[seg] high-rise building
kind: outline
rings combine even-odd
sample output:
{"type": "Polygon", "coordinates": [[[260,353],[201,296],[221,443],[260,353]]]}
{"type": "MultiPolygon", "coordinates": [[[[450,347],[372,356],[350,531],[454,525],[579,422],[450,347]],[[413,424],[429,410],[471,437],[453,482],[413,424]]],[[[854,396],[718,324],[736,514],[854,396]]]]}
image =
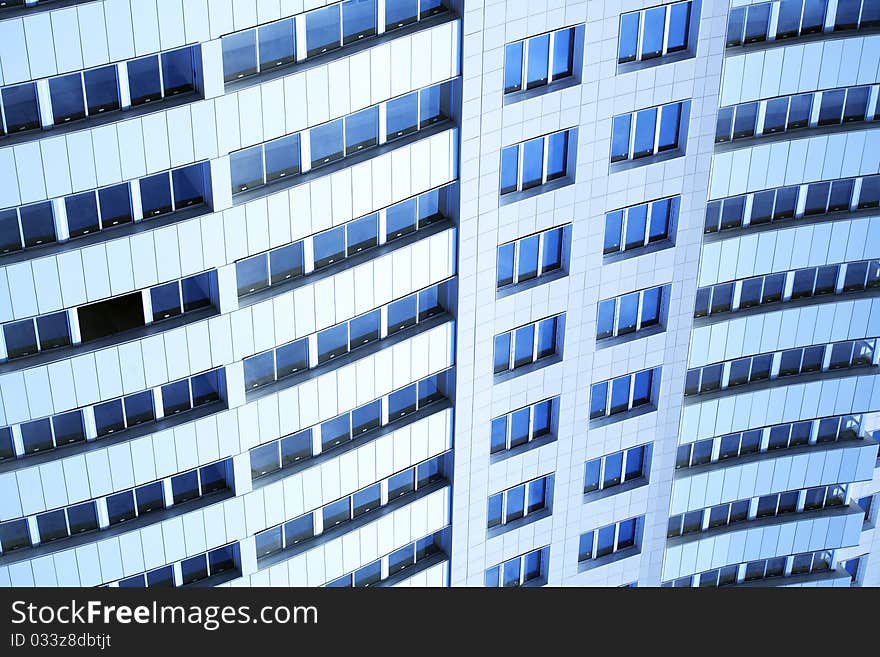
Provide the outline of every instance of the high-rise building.
{"type": "Polygon", "coordinates": [[[880,0],[642,0],[530,2],[523,0],[0,0],[0,586],[550,586],[880,585],[880,546],[873,550],[878,474],[880,295],[880,0]]]}

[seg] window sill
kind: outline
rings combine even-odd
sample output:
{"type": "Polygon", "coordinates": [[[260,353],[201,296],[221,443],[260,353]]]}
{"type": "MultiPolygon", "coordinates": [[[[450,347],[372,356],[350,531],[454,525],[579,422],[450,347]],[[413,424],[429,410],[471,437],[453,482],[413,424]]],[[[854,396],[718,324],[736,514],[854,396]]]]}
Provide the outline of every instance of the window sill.
{"type": "Polygon", "coordinates": [[[844,133],[869,131],[880,127],[880,120],[872,120],[856,121],[844,124],[809,127],[765,135],[755,136],[729,141],[714,144],[714,153],[717,154],[770,144],[782,142],[788,142],[800,139],[825,136],[844,133]]]}
{"type": "Polygon", "coordinates": [[[709,392],[683,396],[685,406],[716,400],[720,398],[738,394],[742,392],[752,393],[774,388],[778,388],[794,384],[805,384],[814,382],[841,379],[869,375],[876,375],[878,365],[866,365],[853,368],[780,377],[762,380],[758,382],[739,385],[732,388],[718,389],[709,392]]]}
{"type": "Polygon", "coordinates": [[[414,412],[406,415],[400,420],[361,434],[332,449],[309,458],[302,459],[263,476],[252,480],[252,488],[256,490],[267,486],[310,468],[316,467],[329,460],[337,458],[348,452],[374,441],[393,432],[406,427],[418,421],[451,408],[453,403],[447,399],[434,402],[414,412]]]}
{"type": "Polygon", "coordinates": [[[487,528],[486,536],[487,540],[501,536],[510,531],[524,527],[524,526],[548,517],[552,516],[552,508],[544,508],[517,519],[511,522],[487,528]]]}
{"type": "Polygon", "coordinates": [[[578,562],[578,571],[579,573],[598,568],[641,554],[641,545],[636,545],[605,556],[584,560],[578,562]]]}
{"type": "Polygon", "coordinates": [[[504,461],[510,458],[516,457],[549,444],[556,442],[557,437],[553,432],[543,435],[528,442],[515,447],[490,454],[490,465],[504,461]]]}
{"type": "Polygon", "coordinates": [[[504,298],[539,286],[568,276],[568,271],[563,267],[560,268],[532,279],[519,283],[506,285],[500,288],[496,288],[496,299],[504,298]]]}
{"type": "Polygon", "coordinates": [[[201,497],[190,502],[154,511],[142,516],[102,529],[86,532],[28,548],[22,548],[0,556],[0,567],[21,561],[34,559],[58,552],[69,550],[83,545],[105,541],[110,538],[122,535],[132,530],[139,529],[197,510],[216,503],[220,503],[235,496],[233,491],[228,489],[201,497]]]}
{"type": "Polygon", "coordinates": [[[0,255],[0,267],[15,263],[33,260],[47,256],[77,250],[99,243],[107,242],[118,238],[127,237],[211,213],[213,211],[208,204],[203,203],[153,218],[143,219],[139,221],[100,231],[77,238],[53,242],[42,246],[32,247],[19,251],[0,255]]]}
{"type": "Polygon", "coordinates": [[[622,63],[617,63],[617,75],[622,75],[663,65],[670,64],[695,58],[695,52],[690,48],[685,50],[646,60],[642,60],[622,63]]]}
{"type": "Polygon", "coordinates": [[[376,340],[371,343],[348,352],[307,370],[275,381],[269,384],[245,391],[246,402],[251,402],[288,388],[293,387],[350,364],[409,339],[421,333],[455,320],[449,312],[444,312],[414,325],[383,339],[376,340]]]}
{"type": "MultiPolygon", "coordinates": [[[[6,147],[43,139],[65,135],[80,131],[88,130],[114,123],[121,123],[125,121],[161,111],[165,111],[204,99],[203,93],[196,91],[190,91],[125,109],[115,110],[62,124],[57,126],[38,128],[9,135],[0,138],[0,147],[6,147]]],[[[0,19],[7,17],[0,14],[0,19]]]]}
{"type": "Polygon", "coordinates": [[[648,485],[649,481],[645,474],[636,478],[608,488],[588,492],[583,494],[583,502],[586,503],[597,501],[617,494],[631,491],[648,485]]]}
{"type": "Polygon", "coordinates": [[[512,370],[508,370],[494,374],[493,384],[499,384],[529,373],[536,371],[555,364],[561,363],[563,358],[562,354],[556,353],[556,354],[542,358],[529,364],[516,368],[512,370]]]}
{"type": "Polygon", "coordinates": [[[649,165],[660,163],[685,156],[685,148],[679,147],[636,159],[629,159],[616,162],[609,163],[609,174],[619,173],[649,165]]]}
{"type": "Polygon", "coordinates": [[[66,346],[40,352],[0,363],[0,374],[27,369],[74,357],[82,354],[96,351],[107,347],[116,346],[162,333],[212,317],[219,315],[219,310],[212,306],[179,315],[162,321],[156,322],[91,341],[66,346]]]}
{"type": "Polygon", "coordinates": [[[589,428],[594,429],[634,418],[657,411],[657,406],[653,403],[647,403],[639,406],[630,410],[612,415],[589,419],[589,428]]]}
{"type": "Polygon", "coordinates": [[[54,461],[59,461],[70,457],[89,453],[151,434],[155,433],[211,415],[227,409],[226,401],[220,400],[203,405],[190,410],[162,418],[157,421],[144,423],[92,440],[70,444],[57,448],[26,455],[0,462],[0,474],[11,472],[54,461]]]}
{"type": "Polygon", "coordinates": [[[574,184],[575,180],[572,176],[567,175],[543,184],[526,190],[511,192],[499,196],[499,207],[501,207],[522,201],[539,195],[557,190],[570,185],[574,184]]]}
{"type": "Polygon", "coordinates": [[[641,339],[664,333],[666,328],[663,324],[653,326],[620,336],[620,335],[596,340],[596,350],[611,348],[618,345],[625,344],[641,339]]]}
{"type": "Polygon", "coordinates": [[[581,81],[577,75],[571,75],[554,82],[530,89],[503,94],[503,106],[507,106],[576,86],[580,85],[581,81]]]}
{"type": "Polygon", "coordinates": [[[669,237],[650,243],[644,246],[623,251],[619,251],[607,254],[603,254],[603,265],[607,265],[631,259],[640,256],[654,253],[674,247],[675,243],[673,238],[669,237]]]}

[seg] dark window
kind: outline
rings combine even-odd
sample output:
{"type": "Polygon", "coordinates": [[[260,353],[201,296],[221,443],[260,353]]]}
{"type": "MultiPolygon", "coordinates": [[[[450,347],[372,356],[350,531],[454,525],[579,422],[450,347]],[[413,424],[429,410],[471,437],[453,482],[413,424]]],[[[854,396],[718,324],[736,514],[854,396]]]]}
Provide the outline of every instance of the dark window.
{"type": "Polygon", "coordinates": [[[8,134],[40,128],[41,124],[35,83],[29,83],[3,88],[0,92],[2,99],[6,125],[6,130],[8,134]]]}
{"type": "Polygon", "coordinates": [[[194,52],[193,48],[184,48],[162,54],[162,80],[165,97],[195,90],[195,79],[193,62],[194,52]]]}
{"type": "Polygon", "coordinates": [[[125,331],[143,326],[145,322],[144,317],[143,301],[140,292],[127,295],[80,307],[77,311],[82,342],[86,342],[121,333],[125,331]]]}
{"type": "Polygon", "coordinates": [[[85,441],[85,434],[83,422],[82,411],[78,410],[54,416],[52,420],[56,446],[60,446],[85,441]]]}
{"type": "Polygon", "coordinates": [[[83,90],[83,81],[80,73],[49,78],[49,87],[54,120],[56,126],[84,118],[86,114],[83,90]]]}
{"type": "Polygon", "coordinates": [[[290,63],[294,61],[295,44],[294,39],[294,19],[285,19],[259,28],[260,69],[265,71],[275,67],[290,63]]]}
{"type": "Polygon", "coordinates": [[[56,238],[53,209],[51,202],[43,202],[21,207],[19,211],[25,247],[32,247],[55,242],[56,238]]]}
{"type": "Polygon", "coordinates": [[[274,285],[289,279],[296,278],[304,274],[304,263],[303,242],[299,242],[276,249],[269,253],[270,281],[274,285]]]}
{"type": "Polygon", "coordinates": [[[173,210],[171,189],[168,172],[164,172],[156,175],[140,179],[139,183],[141,195],[141,201],[144,218],[150,218],[171,212],[173,210]]]}
{"type": "Polygon", "coordinates": [[[86,99],[89,114],[94,115],[120,109],[117,68],[114,64],[84,72],[84,79],[86,99]]]}
{"type": "Polygon", "coordinates": [[[177,210],[187,207],[201,204],[205,202],[205,170],[207,165],[197,164],[172,171],[174,206],[177,210]]]}
{"type": "Polygon", "coordinates": [[[151,56],[127,62],[130,97],[132,107],[161,99],[162,95],[160,79],[159,62],[158,56],[151,56]]]}
{"type": "Polygon", "coordinates": [[[385,10],[386,30],[395,29],[417,21],[419,12],[419,4],[418,0],[386,0],[385,10]]]}

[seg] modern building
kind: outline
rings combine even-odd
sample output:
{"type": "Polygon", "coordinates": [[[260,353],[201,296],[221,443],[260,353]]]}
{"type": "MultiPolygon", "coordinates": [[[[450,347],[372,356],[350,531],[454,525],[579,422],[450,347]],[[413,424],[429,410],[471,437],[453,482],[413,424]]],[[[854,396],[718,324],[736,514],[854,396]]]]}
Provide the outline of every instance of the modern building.
{"type": "Polygon", "coordinates": [[[880,488],[878,469],[880,290],[880,6],[878,0],[687,1],[357,0],[0,0],[0,586],[549,586],[880,585],[880,545],[873,547],[880,488]]]}

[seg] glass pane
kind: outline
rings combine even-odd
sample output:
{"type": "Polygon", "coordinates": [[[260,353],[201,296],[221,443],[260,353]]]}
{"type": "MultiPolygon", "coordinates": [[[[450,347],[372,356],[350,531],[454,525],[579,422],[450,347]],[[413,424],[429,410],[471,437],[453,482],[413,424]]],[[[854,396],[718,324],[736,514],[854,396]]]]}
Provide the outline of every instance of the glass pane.
{"type": "Polygon", "coordinates": [[[417,321],[417,295],[411,295],[402,299],[389,304],[387,312],[388,332],[389,335],[414,325],[417,321]]]}
{"type": "Polygon", "coordinates": [[[760,5],[753,5],[749,7],[746,22],[744,43],[752,43],[766,40],[768,26],[770,14],[771,3],[767,3],[760,5]]]}
{"type": "Polygon", "coordinates": [[[418,127],[418,110],[419,96],[418,92],[414,92],[387,102],[386,109],[386,127],[387,139],[390,140],[416,131],[418,127]]]}
{"type": "Polygon", "coordinates": [[[174,282],[155,287],[150,290],[153,321],[160,321],[181,314],[182,310],[180,295],[180,288],[178,282],[174,282]]]}
{"type": "Polygon", "coordinates": [[[606,414],[608,387],[608,382],[604,382],[595,384],[591,387],[590,418],[602,417],[606,414]]]}
{"type": "Polygon", "coordinates": [[[149,218],[168,213],[173,211],[171,189],[168,172],[149,177],[140,179],[139,183],[141,195],[141,202],[144,218],[149,218]]]}
{"type": "Polygon", "coordinates": [[[386,240],[390,241],[416,230],[416,216],[417,204],[415,199],[408,200],[389,207],[386,211],[386,240]]]}
{"type": "Polygon", "coordinates": [[[742,41],[742,37],[745,21],[745,17],[746,7],[740,7],[738,8],[732,8],[729,13],[728,22],[726,47],[741,45],[742,41]]]}
{"type": "Polygon", "coordinates": [[[193,48],[184,48],[162,54],[162,80],[165,96],[167,97],[195,90],[195,78],[193,62],[193,48]]]}
{"type": "Polygon", "coordinates": [[[275,380],[274,357],[274,352],[268,352],[244,359],[243,363],[245,384],[247,388],[255,388],[271,382],[275,380]]]}
{"type": "Polygon", "coordinates": [[[173,170],[172,177],[175,210],[197,205],[204,203],[205,199],[205,184],[204,175],[205,165],[199,164],[173,170]]]}
{"type": "Polygon", "coordinates": [[[513,283],[514,277],[514,263],[515,243],[509,243],[498,247],[497,254],[497,272],[496,281],[497,287],[501,287],[513,283]]]}
{"type": "Polygon", "coordinates": [[[345,246],[345,226],[340,226],[316,235],[313,237],[314,259],[315,270],[324,267],[344,258],[346,253],[345,246]]]}
{"type": "Polygon", "coordinates": [[[307,56],[311,57],[341,46],[341,30],[339,4],[306,13],[306,32],[307,56]]]}
{"type": "Polygon", "coordinates": [[[568,131],[553,134],[548,137],[547,172],[547,181],[566,176],[568,136],[568,131]]]}
{"type": "Polygon", "coordinates": [[[79,73],[68,75],[49,78],[49,88],[54,121],[56,126],[85,117],[85,106],[82,77],[79,73]]]}
{"type": "Polygon", "coordinates": [[[501,172],[501,194],[512,192],[517,190],[519,150],[519,145],[515,145],[502,149],[501,172]]]}
{"type": "Polygon", "coordinates": [[[418,0],[386,0],[385,7],[386,30],[394,29],[417,21],[419,11],[418,0]]]}
{"type": "Polygon", "coordinates": [[[554,32],[553,62],[552,65],[552,75],[554,80],[570,76],[573,71],[573,29],[570,28],[554,32]]]}
{"type": "Polygon", "coordinates": [[[161,391],[164,411],[166,416],[191,409],[189,382],[184,380],[162,386],[161,391]]]}
{"type": "Polygon", "coordinates": [[[614,454],[610,455],[605,458],[605,463],[602,487],[607,488],[612,487],[621,483],[622,479],[623,459],[624,455],[622,451],[614,454]]]}
{"type": "Polygon", "coordinates": [[[106,229],[118,225],[130,223],[133,221],[129,184],[123,184],[98,190],[98,196],[100,208],[102,228],[106,229]]]}
{"type": "Polygon", "coordinates": [[[58,446],[85,441],[85,434],[82,411],[76,411],[54,416],[52,422],[55,438],[55,444],[58,446]]]}
{"type": "Polygon", "coordinates": [[[97,200],[95,192],[86,192],[86,193],[65,197],[65,204],[69,234],[71,238],[85,235],[100,229],[97,200]]]}
{"type": "Polygon", "coordinates": [[[523,366],[532,362],[534,358],[534,347],[535,325],[531,324],[520,328],[516,330],[514,345],[514,368],[523,366]]]}
{"type": "Polygon", "coordinates": [[[674,104],[666,105],[662,108],[658,147],[658,151],[665,151],[678,147],[681,108],[681,104],[675,102],[674,104]]]}
{"type": "Polygon", "coordinates": [[[490,439],[490,453],[495,453],[507,449],[507,415],[493,420],[491,424],[490,439]]]}
{"type": "Polygon", "coordinates": [[[660,6],[647,10],[644,15],[645,21],[642,44],[642,50],[641,54],[643,60],[658,57],[662,54],[665,26],[666,6],[660,6]]]}
{"type": "Polygon", "coordinates": [[[376,0],[346,0],[342,5],[343,26],[344,34],[344,44],[349,44],[365,37],[376,33],[377,18],[376,13],[376,0]]]}
{"type": "Polygon", "coordinates": [[[827,91],[822,93],[818,125],[840,124],[842,117],[845,93],[845,90],[835,90],[833,91],[827,91]]]}
{"type": "Polygon", "coordinates": [[[843,123],[865,120],[868,105],[869,95],[869,87],[861,87],[847,90],[843,119],[843,123]]]}
{"type": "Polygon", "coordinates": [[[652,154],[654,150],[655,140],[655,130],[657,115],[657,108],[650,109],[641,111],[637,114],[633,153],[634,158],[644,157],[652,154]]]}
{"type": "Polygon", "coordinates": [[[222,38],[222,52],[224,75],[224,80],[228,82],[257,73],[256,36],[256,30],[249,30],[243,32],[235,33],[222,38]]]}
{"type": "Polygon", "coordinates": [[[329,123],[310,129],[311,146],[312,168],[318,167],[343,157],[344,151],[343,128],[343,120],[339,119],[329,123]]]}
{"type": "Polygon", "coordinates": [[[503,333],[505,334],[496,335],[494,341],[494,372],[497,373],[510,369],[509,361],[510,357],[510,345],[511,333],[503,333]]]}
{"type": "Polygon", "coordinates": [[[614,162],[628,159],[629,155],[629,143],[631,127],[631,114],[614,116],[612,128],[611,161],[614,162]]]}
{"type": "Polygon", "coordinates": [[[21,207],[19,211],[25,247],[31,247],[56,242],[56,237],[52,205],[49,201],[21,207]]]}
{"type": "Polygon", "coordinates": [[[267,182],[299,173],[301,168],[300,135],[296,134],[269,142],[265,146],[265,158],[266,178],[267,182]]]}
{"type": "Polygon", "coordinates": [[[809,122],[811,111],[813,98],[813,94],[803,94],[791,98],[787,125],[789,130],[806,127],[809,122]]]}
{"type": "Polygon", "coordinates": [[[511,522],[524,516],[525,508],[525,486],[521,485],[513,488],[506,492],[506,504],[505,523],[511,522]]]}
{"type": "Polygon", "coordinates": [[[618,63],[623,63],[633,61],[636,59],[639,25],[639,12],[631,12],[621,15],[620,24],[618,55],[618,63]]]}
{"type": "Polygon", "coordinates": [[[644,245],[646,232],[647,215],[648,205],[640,205],[629,208],[627,212],[625,248],[630,249],[644,245]]]}
{"type": "Polygon", "coordinates": [[[345,142],[346,154],[351,154],[368,147],[375,146],[378,142],[378,107],[373,107],[345,117],[345,142]]]}
{"type": "Polygon", "coordinates": [[[348,324],[342,324],[322,331],[317,335],[318,347],[318,362],[323,363],[347,352],[349,348],[348,343],[348,324]]]}
{"type": "Polygon", "coordinates": [[[267,260],[265,255],[258,255],[236,263],[236,269],[237,287],[239,296],[243,296],[257,291],[263,289],[269,285],[267,266],[267,260]]]}
{"type": "Polygon", "coordinates": [[[526,89],[531,89],[546,84],[548,80],[549,64],[549,34],[539,36],[529,39],[528,44],[527,77],[526,89]]]}
{"type": "Polygon", "coordinates": [[[449,117],[451,110],[450,85],[444,83],[421,90],[420,95],[420,126],[423,128],[428,125],[449,117]]]}
{"type": "Polygon", "coordinates": [[[614,331],[614,321],[616,301],[613,299],[600,302],[597,315],[597,339],[607,338],[613,335],[614,331]]]}
{"type": "Polygon", "coordinates": [[[677,199],[665,199],[652,203],[648,240],[650,243],[664,239],[668,237],[670,215],[677,206],[677,199]]]}
{"type": "Polygon", "coordinates": [[[6,124],[6,132],[10,134],[38,128],[41,126],[35,83],[28,83],[4,88],[0,92],[2,96],[3,107],[6,124]]]}
{"type": "Polygon", "coordinates": [[[623,216],[623,211],[620,210],[606,214],[603,249],[603,253],[608,254],[620,251],[623,216]]]}
{"type": "Polygon", "coordinates": [[[274,285],[290,279],[302,276],[304,272],[304,263],[303,242],[299,242],[273,250],[269,253],[270,271],[270,282],[274,285]]]}
{"type": "Polygon", "coordinates": [[[260,68],[265,71],[274,67],[283,65],[294,61],[295,48],[294,43],[294,19],[287,19],[259,28],[259,37],[260,68]]]}
{"type": "Polygon", "coordinates": [[[84,72],[84,77],[86,100],[89,114],[94,115],[119,109],[119,95],[116,65],[112,65],[84,72]]]}
{"type": "Polygon", "coordinates": [[[122,400],[115,400],[97,405],[93,409],[96,426],[96,432],[99,437],[121,430],[125,428],[122,400]]]}
{"type": "Polygon", "coordinates": [[[735,116],[734,124],[733,139],[744,138],[754,136],[757,116],[758,103],[749,103],[737,106],[735,116]]]}
{"type": "Polygon", "coordinates": [[[518,272],[518,282],[522,282],[536,277],[538,269],[538,254],[540,239],[540,235],[535,235],[522,239],[519,243],[519,258],[517,270],[518,272]]]}
{"type": "Polygon", "coordinates": [[[525,190],[540,185],[543,181],[543,170],[544,138],[539,138],[526,142],[523,146],[523,156],[522,189],[525,190]]]}
{"type": "Polygon", "coordinates": [[[669,53],[687,49],[688,42],[691,2],[681,2],[670,6],[667,51],[669,53]]]}
{"type": "Polygon", "coordinates": [[[241,192],[263,184],[263,171],[262,146],[256,146],[230,154],[230,164],[233,193],[241,192]]]}
{"type": "Polygon", "coordinates": [[[629,406],[630,378],[629,375],[612,381],[611,390],[611,397],[610,414],[620,413],[627,410],[629,406]]]}
{"type": "Polygon", "coordinates": [[[161,99],[162,95],[161,90],[158,56],[152,56],[130,61],[126,64],[128,68],[129,88],[131,105],[136,106],[161,99]]]}
{"type": "Polygon", "coordinates": [[[647,370],[636,374],[634,378],[633,393],[633,407],[651,402],[651,391],[653,380],[653,370],[647,370]]]}

